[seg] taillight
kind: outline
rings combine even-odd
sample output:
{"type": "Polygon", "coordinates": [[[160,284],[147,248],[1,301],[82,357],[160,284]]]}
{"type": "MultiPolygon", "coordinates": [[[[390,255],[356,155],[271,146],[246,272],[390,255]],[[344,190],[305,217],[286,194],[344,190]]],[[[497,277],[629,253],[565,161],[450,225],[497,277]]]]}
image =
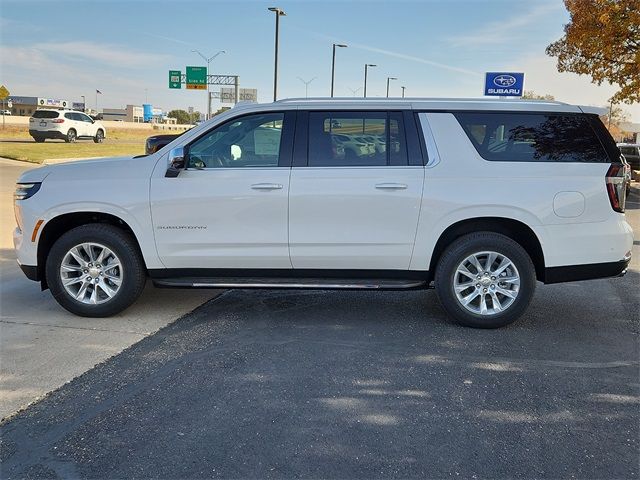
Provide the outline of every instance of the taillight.
{"type": "Polygon", "coordinates": [[[60,118],[59,118],[52,120],[52,123],[58,123],[56,124],[64,123],[64,119],[60,118]]]}
{"type": "Polygon", "coordinates": [[[628,176],[626,171],[627,169],[624,164],[612,164],[608,170],[606,176],[606,185],[607,191],[611,205],[614,211],[624,213],[625,209],[626,196],[628,176]]]}

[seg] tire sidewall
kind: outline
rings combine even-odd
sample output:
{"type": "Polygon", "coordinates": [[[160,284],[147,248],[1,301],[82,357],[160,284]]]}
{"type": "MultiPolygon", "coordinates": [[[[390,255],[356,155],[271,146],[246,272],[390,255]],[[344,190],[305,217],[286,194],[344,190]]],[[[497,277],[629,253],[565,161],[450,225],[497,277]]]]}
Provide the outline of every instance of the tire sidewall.
{"type": "Polygon", "coordinates": [[[71,130],[68,130],[66,138],[67,143],[74,143],[77,139],[77,132],[73,129],[69,129],[71,130]],[[73,131],[73,135],[72,133],[73,131]]]}
{"type": "Polygon", "coordinates": [[[140,266],[140,259],[136,257],[132,249],[123,245],[123,241],[127,241],[126,237],[102,225],[86,225],[69,231],[60,237],[50,250],[46,263],[46,279],[53,296],[65,309],[77,315],[91,317],[103,317],[113,315],[125,309],[139,296],[141,289],[139,284],[140,266]],[[87,242],[100,243],[114,252],[122,264],[122,284],[113,298],[106,302],[94,305],[83,303],[73,298],[65,289],[60,278],[60,266],[64,257],[70,249],[79,244],[87,242]]]}
{"type": "Polygon", "coordinates": [[[104,133],[101,128],[96,133],[94,140],[95,143],[102,143],[104,139],[104,133]]]}
{"type": "Polygon", "coordinates": [[[521,246],[509,238],[499,234],[477,234],[468,239],[462,238],[452,244],[442,257],[436,273],[436,289],[442,304],[446,311],[460,323],[467,326],[477,328],[497,328],[510,324],[519,318],[526,310],[530,302],[536,287],[535,269],[529,256],[521,246]],[[455,293],[453,279],[458,266],[468,256],[482,251],[493,251],[509,258],[517,269],[520,277],[520,286],[517,298],[504,312],[487,316],[476,314],[465,309],[459,302],[455,293]]]}

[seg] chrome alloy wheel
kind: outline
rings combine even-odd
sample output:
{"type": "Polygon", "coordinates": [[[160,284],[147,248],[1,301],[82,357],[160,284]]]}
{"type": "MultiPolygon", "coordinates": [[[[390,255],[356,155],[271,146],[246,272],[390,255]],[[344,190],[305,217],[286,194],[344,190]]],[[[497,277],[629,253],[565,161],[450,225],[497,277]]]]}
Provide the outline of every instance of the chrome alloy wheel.
{"type": "Polygon", "coordinates": [[[123,268],[119,259],[112,250],[101,244],[92,242],[77,245],[70,249],[63,258],[60,268],[60,276],[61,282],[68,294],[73,298],[85,304],[100,304],[108,301],[116,295],[122,285],[123,273],[123,268]]]}
{"type": "Polygon", "coordinates": [[[470,255],[461,262],[456,269],[453,281],[454,290],[459,303],[467,310],[475,314],[484,315],[494,315],[504,311],[512,305],[517,297],[520,286],[520,277],[517,268],[508,257],[493,251],[482,251],[470,255]]]}

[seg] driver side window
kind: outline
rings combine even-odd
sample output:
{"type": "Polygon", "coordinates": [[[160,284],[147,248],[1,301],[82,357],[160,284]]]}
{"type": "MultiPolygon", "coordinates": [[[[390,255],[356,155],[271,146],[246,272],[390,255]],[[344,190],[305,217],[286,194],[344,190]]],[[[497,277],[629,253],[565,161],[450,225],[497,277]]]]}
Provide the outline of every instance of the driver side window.
{"type": "Polygon", "coordinates": [[[284,113],[266,113],[250,115],[231,120],[213,129],[198,139],[189,146],[187,168],[193,168],[197,169],[208,168],[269,167],[278,166],[284,117],[284,113]]]}

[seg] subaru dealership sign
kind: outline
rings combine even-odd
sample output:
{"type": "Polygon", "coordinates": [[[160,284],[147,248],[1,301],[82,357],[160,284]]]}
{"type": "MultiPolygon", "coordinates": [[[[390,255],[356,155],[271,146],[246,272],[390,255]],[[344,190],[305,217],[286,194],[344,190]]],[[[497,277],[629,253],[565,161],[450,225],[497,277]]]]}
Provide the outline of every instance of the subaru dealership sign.
{"type": "Polygon", "coordinates": [[[524,85],[524,73],[502,72],[486,72],[485,81],[484,95],[489,96],[514,96],[519,97],[523,95],[524,85]]]}

